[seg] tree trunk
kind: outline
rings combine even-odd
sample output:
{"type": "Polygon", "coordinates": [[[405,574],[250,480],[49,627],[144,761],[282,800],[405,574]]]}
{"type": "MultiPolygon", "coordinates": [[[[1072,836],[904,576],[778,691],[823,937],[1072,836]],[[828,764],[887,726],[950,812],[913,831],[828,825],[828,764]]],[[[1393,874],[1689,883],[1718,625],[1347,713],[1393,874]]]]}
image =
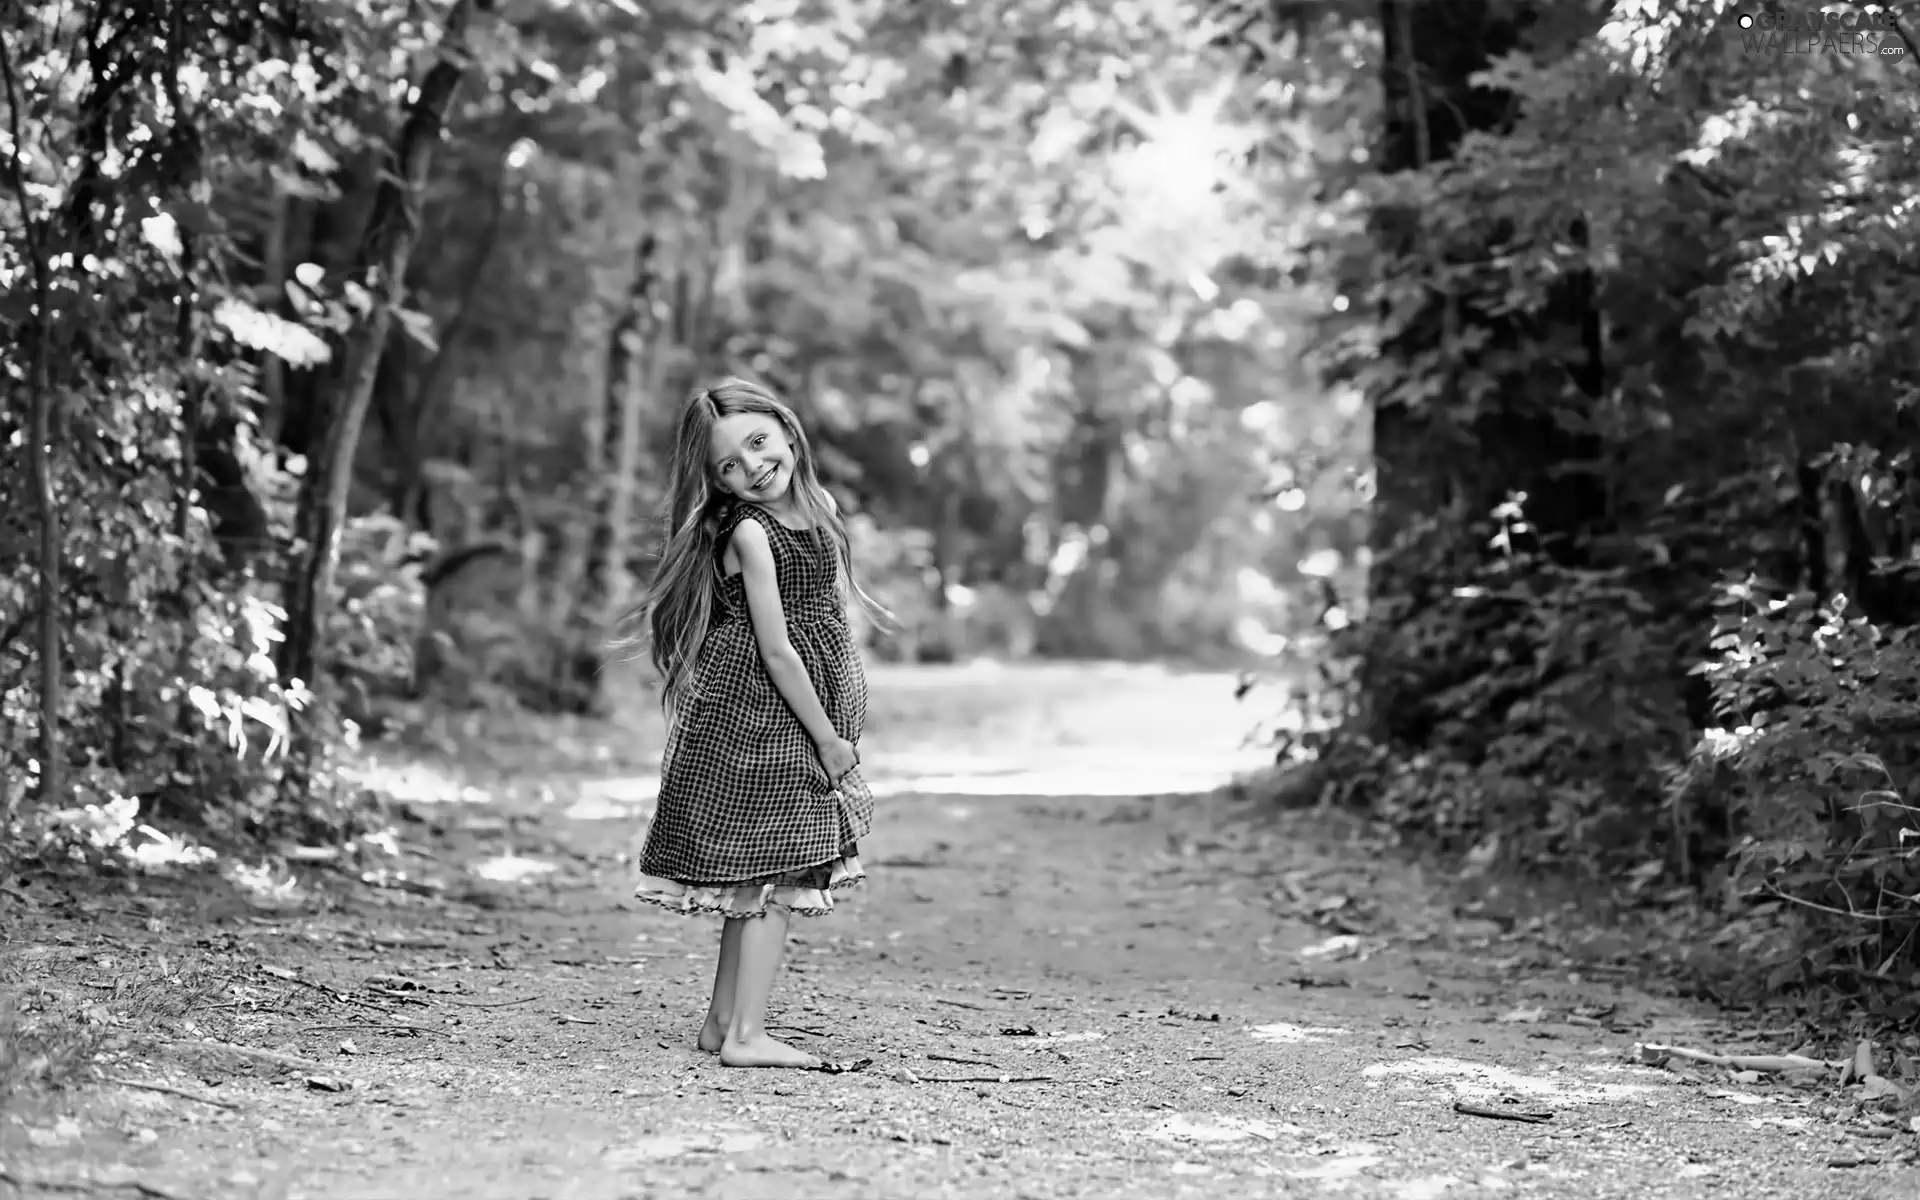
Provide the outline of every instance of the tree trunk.
{"type": "Polygon", "coordinates": [[[609,627],[628,603],[632,592],[631,559],[631,527],[643,451],[642,417],[648,397],[657,395],[664,381],[664,369],[670,349],[665,332],[653,313],[656,239],[650,234],[643,239],[639,255],[639,271],[631,293],[632,320],[615,333],[624,343],[616,450],[606,515],[608,542],[605,565],[605,608],[602,625],[609,627]]]}
{"type": "MultiPolygon", "coordinates": [[[[1399,329],[1382,347],[1388,361],[1431,373],[1433,354],[1475,329],[1484,333],[1475,360],[1451,362],[1429,398],[1415,404],[1379,394],[1373,398],[1373,451],[1376,481],[1371,528],[1370,611],[1386,630],[1398,625],[1455,581],[1424,578],[1421,566],[1403,553],[1424,519],[1453,515],[1478,522],[1512,493],[1526,493],[1525,518],[1535,531],[1532,547],[1563,562],[1577,562],[1588,534],[1604,518],[1606,503],[1594,470],[1600,447],[1590,425],[1595,399],[1605,386],[1598,319],[1590,277],[1574,276],[1533,313],[1477,312],[1471,296],[1426,298],[1415,311],[1385,314],[1399,329]],[[1491,393],[1475,394],[1468,377],[1474,370],[1494,376],[1491,393]]],[[[1494,59],[1519,47],[1536,14],[1533,4],[1506,5],[1480,0],[1435,3],[1383,0],[1380,8],[1384,45],[1382,80],[1386,104],[1379,166],[1384,174],[1421,170],[1450,158],[1468,133],[1504,134],[1517,111],[1511,95],[1469,82],[1494,59]]],[[[1404,674],[1390,638],[1364,667],[1368,730],[1374,737],[1418,744],[1426,737],[1428,684],[1404,674]]],[[[1484,247],[1422,245],[1419,214],[1393,206],[1374,213],[1373,234],[1381,262],[1407,258],[1470,260],[1484,247]]],[[[1577,245],[1587,236],[1578,222],[1564,236],[1577,245]]]]}
{"type": "MultiPolygon", "coordinates": [[[[275,181],[271,203],[272,214],[262,253],[262,307],[268,312],[287,317],[288,244],[295,199],[275,181]]],[[[286,371],[284,362],[271,351],[263,351],[260,360],[260,389],[263,399],[263,428],[270,443],[277,440],[286,405],[286,371]]]]}
{"type": "Polygon", "coordinates": [[[636,343],[636,350],[628,357],[621,397],[620,422],[607,508],[607,546],[605,566],[605,623],[611,623],[629,602],[633,591],[630,565],[633,515],[643,448],[641,421],[647,397],[653,393],[652,383],[658,379],[665,348],[657,335],[649,338],[636,330],[625,335],[636,343]]]}
{"type": "Polygon", "coordinates": [[[455,347],[471,317],[474,303],[497,244],[506,211],[506,198],[503,166],[501,180],[496,180],[492,191],[488,219],[459,289],[453,312],[438,331],[438,345],[422,377],[416,383],[407,411],[409,415],[401,442],[408,452],[392,496],[397,510],[405,517],[415,510],[423,483],[420,467],[439,450],[431,438],[432,425],[441,408],[447,390],[445,383],[455,347]]]}
{"type": "MultiPolygon", "coordinates": [[[[41,732],[40,796],[43,802],[60,803],[65,796],[60,721],[62,683],[60,617],[62,542],[60,514],[52,480],[54,450],[51,417],[53,400],[49,361],[52,351],[48,311],[49,291],[43,280],[36,287],[40,312],[35,333],[30,378],[30,461],[39,519],[39,689],[41,732]]],[[[36,251],[36,270],[45,271],[36,251]]]]}
{"type": "Polygon", "coordinates": [[[35,301],[29,369],[29,459],[39,527],[38,552],[38,596],[40,744],[39,798],[45,803],[63,803],[65,798],[64,761],[60,723],[63,678],[61,668],[61,572],[63,541],[60,514],[52,479],[54,456],[52,357],[54,316],[46,230],[37,213],[21,164],[20,98],[10,53],[0,44],[0,84],[4,85],[10,125],[10,145],[7,157],[7,180],[17,200],[25,230],[35,301]]]}
{"type": "Polygon", "coordinates": [[[463,35],[475,9],[491,7],[487,0],[457,0],[446,18],[440,56],[419,87],[404,124],[388,156],[359,249],[356,274],[370,278],[371,290],[381,299],[349,345],[329,409],[323,420],[319,453],[311,457],[298,508],[299,554],[287,593],[288,626],[278,665],[282,681],[316,683],[319,634],[327,616],[352,474],[354,454],[367,413],[380,360],[404,286],[406,268],[417,237],[416,203],[448,110],[469,66],[463,35]]]}

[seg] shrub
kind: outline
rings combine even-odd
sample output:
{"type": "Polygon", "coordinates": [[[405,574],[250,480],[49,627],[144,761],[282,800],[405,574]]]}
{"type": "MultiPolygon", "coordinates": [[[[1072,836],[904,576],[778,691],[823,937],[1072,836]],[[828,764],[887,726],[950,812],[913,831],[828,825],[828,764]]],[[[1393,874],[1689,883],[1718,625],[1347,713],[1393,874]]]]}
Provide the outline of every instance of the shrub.
{"type": "Polygon", "coordinates": [[[1706,730],[1688,763],[1669,780],[1668,801],[1684,820],[1705,802],[1724,805],[1730,838],[1729,881],[1738,895],[1784,899],[1813,916],[1812,937],[1777,960],[1774,984],[1837,966],[1881,975],[1920,963],[1911,950],[1920,922],[1920,794],[1920,658],[1911,629],[1885,630],[1854,610],[1844,595],[1822,603],[1805,593],[1775,597],[1749,577],[1727,582],[1719,590],[1713,656],[1697,668],[1710,684],[1715,726],[1706,730]]]}

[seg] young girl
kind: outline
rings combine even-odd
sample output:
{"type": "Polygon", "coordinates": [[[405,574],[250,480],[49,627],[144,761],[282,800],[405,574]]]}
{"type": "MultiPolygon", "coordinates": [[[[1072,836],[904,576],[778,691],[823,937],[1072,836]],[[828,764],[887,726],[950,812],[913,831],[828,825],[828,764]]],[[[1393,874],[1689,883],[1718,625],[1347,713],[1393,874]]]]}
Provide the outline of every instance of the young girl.
{"type": "Polygon", "coordinates": [[[847,626],[849,600],[880,611],[854,581],[847,534],[792,410],[756,384],[729,378],[694,394],[681,416],[672,458],[667,547],[641,608],[653,663],[663,677],[670,725],[657,807],[643,851],[637,898],[686,914],[717,913],[725,917],[711,998],[697,1044],[729,1066],[819,1068],[820,1060],[767,1034],[764,1011],[793,913],[816,917],[832,911],[831,891],[863,880],[856,842],[870,831],[873,798],[857,769],[867,701],[867,682],[847,626]]]}

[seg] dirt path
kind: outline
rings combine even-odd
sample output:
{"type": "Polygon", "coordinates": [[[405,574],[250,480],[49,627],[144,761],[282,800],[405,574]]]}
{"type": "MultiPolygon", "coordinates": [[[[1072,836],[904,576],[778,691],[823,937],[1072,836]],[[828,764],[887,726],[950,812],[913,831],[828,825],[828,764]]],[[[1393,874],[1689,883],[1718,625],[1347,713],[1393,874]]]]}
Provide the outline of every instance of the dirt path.
{"type": "Polygon", "coordinates": [[[1913,1137],[1860,1138],[1823,1113],[1824,1095],[1648,1069],[1628,1062],[1634,1041],[1779,1047],[1709,1014],[1577,972],[1531,935],[1452,916],[1419,874],[1307,817],[1271,818],[1220,797],[1047,796],[1043,784],[1110,778],[1120,761],[1140,791],[1188,775],[1195,745],[1222,752],[1217,682],[1189,677],[1096,690],[1073,704],[980,717],[969,734],[893,759],[894,788],[866,851],[873,877],[831,919],[795,923],[799,935],[775,995],[776,1019],[825,1056],[873,1064],[845,1075],[729,1071],[692,1048],[718,927],[639,910],[625,896],[638,795],[617,786],[577,789],[534,812],[483,804],[446,823],[473,880],[433,897],[393,889],[246,908],[166,889],[38,912],[10,949],[49,997],[119,987],[136,961],[150,987],[204,993],[167,1019],[180,1048],[107,1061],[109,1076],[171,1085],[209,1101],[116,1086],[63,1095],[0,1120],[0,1194],[226,1198],[610,1200],[614,1198],[1251,1197],[1914,1197],[1913,1137]],[[191,1047],[206,1037],[312,1060],[292,1067],[191,1047]],[[1454,1101],[1554,1114],[1538,1124],[1458,1114],[1454,1101]],[[1362,933],[1335,936],[1274,892],[1328,908],[1362,933]],[[1013,756],[1031,765],[1013,776],[987,769],[1013,756]],[[945,793],[901,790],[938,776],[945,793]]]}

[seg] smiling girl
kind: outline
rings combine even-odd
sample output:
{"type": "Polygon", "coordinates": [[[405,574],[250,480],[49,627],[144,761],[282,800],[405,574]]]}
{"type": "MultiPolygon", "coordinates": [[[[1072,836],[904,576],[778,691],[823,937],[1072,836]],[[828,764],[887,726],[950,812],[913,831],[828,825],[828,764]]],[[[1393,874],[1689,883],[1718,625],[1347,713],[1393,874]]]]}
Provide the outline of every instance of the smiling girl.
{"type": "Polygon", "coordinates": [[[793,913],[817,917],[833,910],[832,891],[863,880],[856,843],[871,830],[873,799],[858,770],[868,686],[846,619],[851,600],[885,615],[854,582],[847,533],[832,499],[819,480],[811,448],[793,412],[763,387],[729,378],[695,393],[681,415],[672,461],[666,550],[636,618],[644,621],[652,662],[664,678],[669,724],[658,804],[643,851],[637,898],[684,914],[715,913],[725,917],[712,995],[697,1044],[729,1066],[820,1067],[820,1060],[767,1034],[764,1011],[793,913]]]}

